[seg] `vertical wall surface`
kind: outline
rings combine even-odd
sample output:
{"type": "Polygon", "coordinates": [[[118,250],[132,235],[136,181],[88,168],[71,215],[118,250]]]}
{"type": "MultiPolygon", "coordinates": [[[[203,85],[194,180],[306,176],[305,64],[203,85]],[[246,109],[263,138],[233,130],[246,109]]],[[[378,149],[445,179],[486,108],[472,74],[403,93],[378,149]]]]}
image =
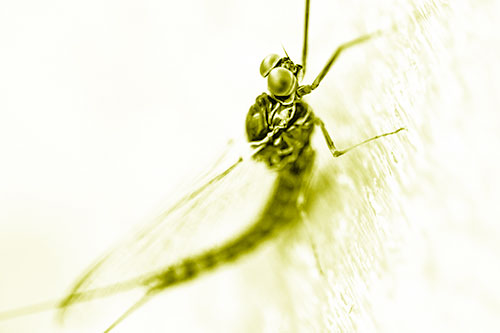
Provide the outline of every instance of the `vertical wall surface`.
{"type": "MultiPolygon", "coordinates": [[[[306,100],[325,122],[339,148],[347,147],[371,136],[403,127],[408,130],[363,146],[336,160],[329,155],[319,134],[312,141],[318,152],[302,224],[286,231],[244,260],[158,296],[122,323],[116,332],[268,331],[315,332],[497,332],[500,326],[500,292],[498,202],[500,183],[497,143],[500,139],[499,97],[500,57],[497,17],[500,4],[494,1],[311,1],[310,46],[306,82],[312,81],[336,46],[365,33],[395,27],[391,32],[343,53],[320,87],[306,100]]],[[[269,53],[282,53],[282,44],[293,60],[300,61],[304,4],[300,1],[254,1],[246,3],[215,1],[172,2],[154,1],[89,1],[80,4],[53,0],[41,3],[27,0],[0,4],[0,311],[60,297],[87,266],[138,223],[186,188],[223,152],[228,139],[242,140],[246,111],[267,84],[257,73],[262,58],[269,53]]],[[[95,325],[91,303],[74,310],[81,315],[69,328],[56,326],[52,311],[0,322],[0,332],[100,331],[114,316],[95,325]]]]}

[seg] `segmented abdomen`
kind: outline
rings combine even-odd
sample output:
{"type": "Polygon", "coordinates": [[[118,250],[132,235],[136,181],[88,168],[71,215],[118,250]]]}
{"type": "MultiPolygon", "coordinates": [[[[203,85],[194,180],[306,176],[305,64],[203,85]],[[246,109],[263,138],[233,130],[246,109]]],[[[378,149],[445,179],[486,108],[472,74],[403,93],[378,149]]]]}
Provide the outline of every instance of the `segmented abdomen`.
{"type": "Polygon", "coordinates": [[[250,252],[280,229],[299,220],[300,216],[298,201],[306,183],[314,160],[314,152],[310,146],[306,145],[299,154],[298,158],[278,171],[278,176],[275,182],[274,189],[266,205],[253,225],[244,232],[220,247],[209,250],[196,256],[191,257],[171,266],[162,272],[144,282],[152,291],[161,289],[190,280],[221,265],[231,262],[250,252]]]}

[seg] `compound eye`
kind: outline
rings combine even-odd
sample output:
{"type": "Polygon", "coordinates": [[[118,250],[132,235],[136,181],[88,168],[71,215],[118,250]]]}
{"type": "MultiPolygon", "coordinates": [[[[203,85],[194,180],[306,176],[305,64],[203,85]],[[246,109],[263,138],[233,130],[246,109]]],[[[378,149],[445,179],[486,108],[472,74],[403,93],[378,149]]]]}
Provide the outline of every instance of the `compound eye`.
{"type": "Polygon", "coordinates": [[[273,68],[276,67],[281,58],[279,55],[275,54],[269,54],[269,55],[265,57],[261,63],[260,68],[260,74],[264,77],[266,77],[273,68]]]}
{"type": "Polygon", "coordinates": [[[276,96],[288,96],[292,94],[295,90],[297,86],[297,80],[291,71],[282,67],[278,67],[271,70],[268,76],[268,88],[271,93],[276,96]]]}

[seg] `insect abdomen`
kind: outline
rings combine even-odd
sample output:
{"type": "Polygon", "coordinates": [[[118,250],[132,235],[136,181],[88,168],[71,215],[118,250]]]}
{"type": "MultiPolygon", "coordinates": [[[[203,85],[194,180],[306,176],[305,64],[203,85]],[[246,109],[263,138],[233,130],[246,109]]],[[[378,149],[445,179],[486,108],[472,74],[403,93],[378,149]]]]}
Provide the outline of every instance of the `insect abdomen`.
{"type": "Polygon", "coordinates": [[[256,223],[240,235],[221,246],[207,251],[197,256],[191,257],[171,266],[151,279],[147,280],[146,284],[152,289],[160,290],[192,279],[219,266],[233,261],[248,253],[261,244],[274,233],[283,227],[291,224],[300,219],[298,201],[314,158],[314,151],[308,146],[303,150],[298,159],[280,171],[274,187],[273,194],[258,218],[256,223]]]}

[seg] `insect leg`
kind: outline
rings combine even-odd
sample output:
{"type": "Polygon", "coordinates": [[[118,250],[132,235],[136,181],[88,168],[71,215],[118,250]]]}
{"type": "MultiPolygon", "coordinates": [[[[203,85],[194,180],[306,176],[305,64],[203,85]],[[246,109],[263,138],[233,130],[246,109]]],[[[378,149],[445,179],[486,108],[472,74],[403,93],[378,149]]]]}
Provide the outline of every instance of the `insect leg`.
{"type": "Polygon", "coordinates": [[[330,58],[324,67],[313,82],[310,88],[313,90],[317,88],[330,69],[333,64],[337,59],[340,54],[345,50],[349,48],[360,44],[368,41],[375,37],[377,37],[381,35],[383,31],[379,30],[373,33],[364,35],[357,38],[347,42],[341,45],[335,50],[330,58]]]}
{"type": "Polygon", "coordinates": [[[306,70],[306,66],[308,47],[308,34],[309,18],[310,0],[306,0],[305,8],[304,29],[304,38],[303,43],[302,58],[303,74],[305,75],[306,70]]]}
{"type": "Polygon", "coordinates": [[[103,333],[108,333],[133,312],[139,308],[152,298],[152,297],[156,293],[154,293],[150,290],[145,294],[136,302],[130,307],[108,327],[106,329],[103,333]]]}
{"type": "MultiPolygon", "coordinates": [[[[382,30],[378,30],[370,34],[363,35],[346,43],[342,44],[335,50],[330,58],[324,67],[321,71],[317,76],[311,85],[304,85],[299,87],[297,91],[298,96],[302,97],[310,93],[317,88],[330,69],[333,64],[337,59],[340,54],[343,51],[349,48],[368,41],[372,39],[381,35],[387,31],[382,30]]],[[[305,38],[304,46],[307,42],[305,38]]],[[[303,51],[307,53],[307,50],[303,51]]]]}
{"type": "Polygon", "coordinates": [[[338,157],[362,145],[380,138],[383,137],[395,134],[401,131],[407,128],[400,128],[394,131],[378,135],[363,141],[346,149],[342,150],[338,150],[328,132],[324,123],[320,118],[316,118],[316,124],[320,127],[328,147],[334,157],[338,157]]]}
{"type": "MultiPolygon", "coordinates": [[[[302,95],[309,93],[313,90],[317,88],[330,69],[333,64],[341,53],[345,50],[351,47],[358,45],[385,34],[399,30],[399,27],[395,24],[390,27],[390,28],[382,30],[378,30],[372,33],[366,34],[345,43],[340,45],[334,52],[324,67],[310,86],[305,86],[308,88],[303,88],[305,93],[302,95]]],[[[414,20],[418,21],[425,18],[429,13],[417,13],[411,16],[414,20]]]]}
{"type": "Polygon", "coordinates": [[[299,207],[301,218],[304,223],[306,231],[311,247],[317,268],[321,276],[325,277],[325,274],[319,257],[316,244],[315,244],[311,235],[311,231],[309,226],[307,213],[303,207],[299,207]]]}

